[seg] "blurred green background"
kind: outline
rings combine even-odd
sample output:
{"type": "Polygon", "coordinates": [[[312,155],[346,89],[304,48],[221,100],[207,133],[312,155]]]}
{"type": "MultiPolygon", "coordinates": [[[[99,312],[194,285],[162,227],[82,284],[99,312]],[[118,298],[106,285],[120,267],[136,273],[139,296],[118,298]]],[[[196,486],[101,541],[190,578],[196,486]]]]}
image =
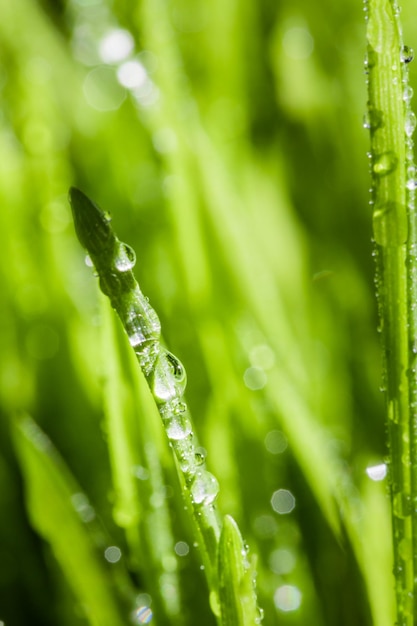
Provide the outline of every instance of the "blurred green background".
{"type": "MultiPolygon", "coordinates": [[[[69,185],[78,186],[112,215],[119,237],[137,251],[136,277],[160,317],[167,346],[183,361],[188,373],[187,396],[208,467],[220,480],[219,509],[234,516],[257,561],[257,587],[265,624],[335,626],[394,623],[389,515],[384,476],[385,436],[368,191],[367,132],[361,127],[367,100],[363,62],[366,45],[362,2],[248,0],[112,0],[0,0],[0,299],[0,624],[30,626],[148,623],[152,609],[154,625],[215,624],[199,559],[164,434],[130,358],[125,339],[101,297],[73,230],[67,196],[69,185]]],[[[411,46],[417,39],[416,7],[410,0],[402,4],[405,41],[411,46]]]]}

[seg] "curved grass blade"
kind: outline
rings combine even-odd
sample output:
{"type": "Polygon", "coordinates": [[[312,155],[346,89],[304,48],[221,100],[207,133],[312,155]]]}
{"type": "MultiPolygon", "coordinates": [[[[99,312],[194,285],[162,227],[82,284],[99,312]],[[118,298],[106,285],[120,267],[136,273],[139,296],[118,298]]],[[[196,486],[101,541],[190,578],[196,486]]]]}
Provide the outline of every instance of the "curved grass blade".
{"type": "Polygon", "coordinates": [[[218,557],[218,566],[219,588],[218,596],[220,613],[223,626],[253,626],[260,623],[262,619],[262,614],[257,605],[254,587],[254,573],[253,568],[247,560],[247,551],[244,545],[238,526],[231,516],[226,515],[223,522],[222,532],[220,537],[218,557]]]}
{"type": "MultiPolygon", "coordinates": [[[[123,626],[127,622],[118,606],[106,572],[98,557],[92,536],[89,532],[85,522],[75,508],[75,502],[80,495],[80,490],[48,438],[31,418],[27,417],[15,421],[13,428],[14,442],[26,484],[26,500],[28,510],[33,526],[50,545],[61,568],[80,605],[85,611],[90,626],[123,626]]],[[[84,506],[84,513],[88,512],[84,506]]]]}
{"type": "Polygon", "coordinates": [[[218,589],[217,552],[221,526],[215,503],[219,488],[216,478],[205,469],[194,438],[190,414],[183,398],[186,385],[186,376],[184,368],[178,359],[162,346],[160,325],[157,315],[141,292],[132,272],[135,261],[134,252],[125,244],[119,241],[111,228],[109,218],[78,189],[72,188],[69,193],[76,231],[80,241],[87,250],[99,276],[100,288],[109,298],[120,318],[136,355],[157,406],[177,461],[186,500],[191,504],[195,528],[201,540],[202,556],[210,589],[214,593],[218,589]]]}

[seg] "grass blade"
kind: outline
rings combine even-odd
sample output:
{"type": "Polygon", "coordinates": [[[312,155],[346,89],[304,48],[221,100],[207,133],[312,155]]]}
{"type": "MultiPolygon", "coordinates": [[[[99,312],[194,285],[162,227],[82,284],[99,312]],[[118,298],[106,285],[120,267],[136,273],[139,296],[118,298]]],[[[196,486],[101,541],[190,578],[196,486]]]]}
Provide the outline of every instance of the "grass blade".
{"type": "Polygon", "coordinates": [[[109,583],[109,578],[100,560],[91,535],[72,502],[80,490],[48,438],[31,418],[25,417],[16,421],[13,430],[15,446],[25,480],[27,506],[33,526],[51,546],[55,556],[79,604],[84,610],[90,626],[121,626],[127,623],[117,604],[114,592],[109,583]]]}
{"type": "Polygon", "coordinates": [[[415,348],[417,341],[414,307],[416,290],[415,265],[415,234],[414,179],[408,173],[414,171],[412,135],[416,125],[416,118],[410,107],[407,65],[414,55],[403,45],[398,4],[388,0],[370,0],[367,31],[368,45],[366,67],[369,74],[368,89],[369,98],[366,124],[370,129],[373,219],[374,236],[377,246],[377,265],[379,294],[379,307],[383,336],[388,434],[390,451],[390,482],[392,509],[394,560],[398,620],[401,625],[413,625],[415,582],[417,556],[416,513],[412,513],[411,500],[417,498],[416,463],[416,411],[415,348]]]}
{"type": "Polygon", "coordinates": [[[212,592],[217,590],[217,555],[221,526],[215,503],[219,489],[217,479],[206,470],[194,437],[190,414],[183,398],[186,384],[185,370],[179,360],[162,346],[159,319],[140,289],[132,272],[135,261],[135,254],[127,245],[119,241],[111,227],[109,218],[79,190],[72,188],[69,193],[76,231],[80,241],[87,250],[99,276],[101,290],[107,295],[120,318],[133,348],[159,411],[169,440],[175,454],[181,482],[184,486],[184,496],[191,507],[196,532],[201,540],[202,555],[209,587],[212,592]]]}
{"type": "Polygon", "coordinates": [[[219,545],[218,562],[219,589],[218,593],[222,626],[252,626],[261,622],[262,614],[257,606],[253,580],[254,574],[253,569],[247,560],[247,551],[244,545],[238,526],[231,516],[226,515],[224,519],[219,545]]]}

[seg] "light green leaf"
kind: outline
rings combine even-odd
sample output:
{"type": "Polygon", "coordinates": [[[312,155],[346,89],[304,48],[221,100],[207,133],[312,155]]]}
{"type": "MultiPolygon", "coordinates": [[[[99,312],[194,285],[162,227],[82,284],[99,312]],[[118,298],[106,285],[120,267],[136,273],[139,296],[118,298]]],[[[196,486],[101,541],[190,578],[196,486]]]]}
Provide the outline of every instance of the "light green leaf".
{"type": "Polygon", "coordinates": [[[83,494],[56,451],[49,439],[31,418],[25,417],[16,421],[13,430],[15,446],[25,481],[27,509],[33,526],[50,545],[57,560],[76,598],[78,605],[82,607],[91,626],[121,626],[126,624],[126,617],[123,619],[107,574],[97,552],[92,535],[89,531],[86,522],[91,515],[82,520],[82,515],[94,510],[88,508],[87,499],[84,495],[84,509],[76,510],[77,502],[83,494]]]}
{"type": "Polygon", "coordinates": [[[247,551],[244,545],[238,526],[231,516],[227,515],[225,517],[219,544],[218,563],[219,585],[219,600],[222,626],[251,626],[261,622],[261,615],[256,603],[256,596],[254,584],[254,571],[247,559],[247,551]]]}

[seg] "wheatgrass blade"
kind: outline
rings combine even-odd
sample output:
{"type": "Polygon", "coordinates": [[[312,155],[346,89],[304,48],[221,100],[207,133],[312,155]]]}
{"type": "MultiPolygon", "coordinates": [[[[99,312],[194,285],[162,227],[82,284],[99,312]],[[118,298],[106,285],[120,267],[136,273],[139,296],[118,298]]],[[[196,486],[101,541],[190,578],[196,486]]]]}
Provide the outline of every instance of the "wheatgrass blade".
{"type": "Polygon", "coordinates": [[[111,587],[109,577],[104,567],[105,559],[100,562],[92,533],[88,528],[88,524],[94,517],[92,506],[88,505],[86,496],[82,493],[49,439],[32,419],[27,417],[17,418],[13,426],[13,433],[16,450],[25,481],[27,507],[33,526],[50,545],[57,560],[80,606],[84,609],[88,623],[92,626],[123,626],[126,620],[117,604],[114,591],[111,587]]]}
{"type": "Polygon", "coordinates": [[[411,93],[409,88],[407,66],[414,56],[403,43],[397,3],[389,0],[370,0],[367,6],[367,32],[368,46],[366,64],[368,79],[368,112],[365,124],[370,129],[371,149],[370,155],[372,182],[373,231],[376,244],[378,294],[384,356],[388,440],[390,455],[390,486],[392,505],[394,564],[398,622],[405,626],[415,622],[415,598],[417,547],[415,502],[417,497],[416,468],[416,350],[417,341],[414,309],[416,305],[415,211],[414,206],[415,173],[412,136],[416,125],[416,119],[410,108],[411,93]]]}
{"type": "Polygon", "coordinates": [[[225,516],[219,544],[218,561],[219,592],[218,599],[223,626],[253,626],[262,622],[262,612],[257,608],[253,582],[253,568],[245,560],[247,556],[247,550],[244,545],[240,532],[236,523],[231,516],[225,516]]]}
{"type": "Polygon", "coordinates": [[[174,619],[180,626],[183,613],[180,604],[180,583],[175,563],[173,534],[168,504],[165,495],[162,462],[168,456],[158,413],[142,372],[122,330],[106,299],[102,295],[101,302],[102,318],[105,427],[111,464],[114,493],[113,517],[118,525],[124,528],[130,552],[131,567],[143,577],[147,591],[151,594],[153,612],[160,621],[174,619]],[[168,587],[171,593],[163,592],[168,587]]]}
{"type": "MultiPolygon", "coordinates": [[[[215,593],[218,587],[217,572],[217,555],[221,526],[218,513],[214,504],[219,488],[216,478],[204,468],[204,461],[195,442],[190,415],[183,398],[186,384],[185,370],[177,358],[166,350],[161,344],[159,319],[142,293],[132,272],[135,261],[134,252],[125,244],[118,240],[110,224],[110,219],[79,190],[72,188],[69,193],[76,231],[82,245],[86,248],[99,276],[100,288],[109,298],[121,320],[159,410],[167,436],[175,454],[180,473],[180,477],[185,487],[184,494],[192,508],[196,531],[202,542],[201,551],[210,590],[215,593]]],[[[217,615],[220,625],[223,617],[217,615]]]]}

